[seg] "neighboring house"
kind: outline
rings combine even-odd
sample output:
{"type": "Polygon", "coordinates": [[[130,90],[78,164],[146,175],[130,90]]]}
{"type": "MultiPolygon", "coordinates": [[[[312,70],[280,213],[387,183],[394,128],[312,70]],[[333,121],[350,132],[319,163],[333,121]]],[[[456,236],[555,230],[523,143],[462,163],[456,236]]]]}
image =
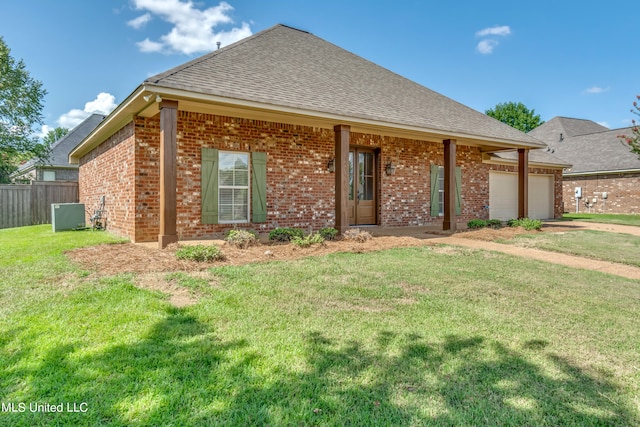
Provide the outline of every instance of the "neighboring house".
{"type": "Polygon", "coordinates": [[[99,114],[93,114],[86,119],[50,146],[50,154],[48,158],[40,161],[33,159],[20,166],[18,170],[11,176],[12,182],[51,181],[78,181],[78,165],[69,163],[69,152],[80,143],[89,133],[95,129],[106,116],[99,114]]]}
{"type": "Polygon", "coordinates": [[[147,79],[69,154],[72,161],[80,163],[79,198],[90,210],[104,204],[110,230],[138,242],[158,240],[161,247],[178,239],[205,238],[237,226],[266,232],[277,227],[299,227],[310,231],[333,225],[342,232],[351,225],[407,226],[432,224],[451,230],[471,219],[490,217],[490,200],[505,198],[516,201],[513,216],[527,216],[531,193],[529,176],[544,176],[552,192],[546,195],[544,217],[558,217],[562,215],[561,184],[562,164],[529,163],[528,150],[546,147],[540,141],[479,112],[458,103],[304,31],[279,25],[147,79]],[[516,185],[507,195],[491,188],[490,177],[495,174],[508,175],[516,185]],[[490,152],[518,151],[514,159],[492,162],[490,152]]]}
{"type": "Polygon", "coordinates": [[[546,143],[552,154],[573,165],[563,171],[564,212],[575,212],[628,213],[640,213],[640,159],[616,136],[624,134],[631,135],[631,127],[611,130],[592,121],[562,117],[554,117],[528,134],[546,143]],[[576,187],[580,187],[581,199],[576,198],[576,187]]]}

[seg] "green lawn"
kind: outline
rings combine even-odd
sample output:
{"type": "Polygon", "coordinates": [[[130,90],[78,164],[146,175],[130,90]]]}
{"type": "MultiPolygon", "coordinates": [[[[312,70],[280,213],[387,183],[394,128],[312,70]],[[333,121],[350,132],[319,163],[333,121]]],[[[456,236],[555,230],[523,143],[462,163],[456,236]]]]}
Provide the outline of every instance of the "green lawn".
{"type": "Polygon", "coordinates": [[[578,213],[565,213],[562,219],[565,220],[590,221],[594,222],[627,225],[640,226],[640,214],[612,214],[578,213]]]}
{"type": "Polygon", "coordinates": [[[626,264],[640,267],[640,237],[628,234],[606,232],[591,230],[577,230],[573,231],[556,233],[551,232],[519,235],[509,240],[499,240],[500,243],[504,243],[562,253],[626,264]]]}
{"type": "Polygon", "coordinates": [[[45,226],[0,231],[0,298],[0,403],[27,404],[25,413],[0,412],[0,425],[24,426],[43,425],[191,426],[214,425],[313,425],[332,426],[355,425],[550,425],[640,425],[640,282],[498,254],[443,246],[399,249],[361,254],[338,254],[295,261],[212,268],[208,274],[169,273],[173,283],[196,289],[201,298],[197,305],[179,309],[171,306],[163,294],[134,287],[135,275],[95,278],[69,264],[61,252],[74,246],[116,240],[99,232],[51,233],[45,226]],[[79,404],[86,412],[30,413],[28,405],[32,403],[79,404]]]}

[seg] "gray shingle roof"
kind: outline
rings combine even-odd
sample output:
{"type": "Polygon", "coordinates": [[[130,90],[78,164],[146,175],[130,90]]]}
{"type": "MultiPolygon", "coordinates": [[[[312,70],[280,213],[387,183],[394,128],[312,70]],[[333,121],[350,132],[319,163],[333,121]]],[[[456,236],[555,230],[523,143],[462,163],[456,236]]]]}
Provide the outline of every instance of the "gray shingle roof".
{"type": "MultiPolygon", "coordinates": [[[[99,125],[106,116],[99,114],[93,114],[82,122],[57,141],[51,146],[49,158],[43,164],[48,166],[63,167],[77,167],[77,165],[73,165],[69,163],[69,154],[73,148],[77,146],[81,141],[99,125]]],[[[19,168],[15,175],[18,175],[31,169],[37,165],[35,160],[30,160],[19,168]]]]}
{"type": "Polygon", "coordinates": [[[345,117],[416,127],[429,131],[464,134],[474,138],[542,145],[539,141],[528,135],[332,44],[309,33],[281,25],[277,25],[241,41],[149,78],[143,83],[147,86],[156,86],[261,103],[278,107],[288,107],[312,112],[333,114],[345,117]]]}
{"type": "Polygon", "coordinates": [[[640,159],[634,154],[630,152],[629,148],[620,141],[618,135],[631,133],[631,128],[625,128],[611,130],[592,121],[560,117],[556,117],[528,133],[545,142],[554,152],[553,154],[573,166],[565,174],[628,170],[640,170],[640,159]],[[560,141],[560,133],[564,135],[560,141]]]}

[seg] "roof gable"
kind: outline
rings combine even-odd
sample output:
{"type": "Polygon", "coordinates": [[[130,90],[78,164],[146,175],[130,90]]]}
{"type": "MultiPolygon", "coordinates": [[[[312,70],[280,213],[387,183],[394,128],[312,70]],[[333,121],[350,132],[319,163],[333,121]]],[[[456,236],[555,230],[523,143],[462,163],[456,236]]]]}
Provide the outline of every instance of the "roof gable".
{"type": "Polygon", "coordinates": [[[278,25],[269,29],[145,80],[145,86],[156,86],[261,103],[268,105],[294,108],[309,112],[324,113],[359,119],[449,133],[461,134],[480,139],[501,140],[537,146],[542,146],[538,140],[496,120],[362,58],[311,34],[282,25],[278,25]]]}
{"type": "Polygon", "coordinates": [[[37,166],[42,165],[61,167],[74,167],[69,162],[69,153],[88,135],[101,123],[106,116],[99,114],[92,114],[82,122],[66,134],[51,145],[49,157],[44,161],[30,160],[20,167],[15,175],[20,175],[21,172],[25,172],[37,166]]]}
{"type": "Polygon", "coordinates": [[[569,174],[580,174],[594,172],[629,170],[640,170],[640,159],[619,139],[618,135],[631,133],[631,128],[625,128],[611,130],[592,121],[560,117],[556,117],[528,133],[548,144],[554,155],[573,166],[565,172],[569,174]]]}

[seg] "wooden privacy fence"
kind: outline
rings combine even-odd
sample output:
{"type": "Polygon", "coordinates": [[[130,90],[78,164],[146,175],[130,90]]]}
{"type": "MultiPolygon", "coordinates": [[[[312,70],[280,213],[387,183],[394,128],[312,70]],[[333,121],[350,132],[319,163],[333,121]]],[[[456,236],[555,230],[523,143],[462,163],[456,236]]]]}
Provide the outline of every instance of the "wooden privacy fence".
{"type": "Polygon", "coordinates": [[[51,223],[51,204],[58,203],[78,203],[78,182],[50,181],[35,181],[31,184],[22,184],[0,185],[0,229],[5,228],[51,223]]]}

